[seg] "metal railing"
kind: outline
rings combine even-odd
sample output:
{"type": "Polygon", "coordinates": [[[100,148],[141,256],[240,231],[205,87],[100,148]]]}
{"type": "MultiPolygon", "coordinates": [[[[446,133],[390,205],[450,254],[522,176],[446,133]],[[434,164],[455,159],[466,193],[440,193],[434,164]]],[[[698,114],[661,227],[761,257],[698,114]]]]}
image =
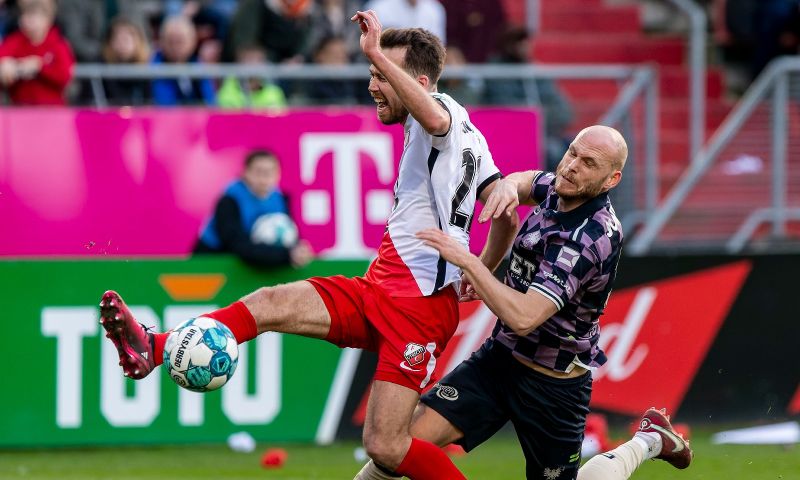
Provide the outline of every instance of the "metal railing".
{"type": "MultiPolygon", "coordinates": [[[[681,177],[659,207],[629,244],[628,253],[640,256],[651,251],[659,235],[708,172],[725,148],[745,134],[745,124],[753,117],[760,115],[756,120],[765,130],[770,131],[769,139],[770,145],[759,149],[765,156],[769,155],[771,163],[769,185],[762,186],[769,198],[767,207],[751,206],[737,230],[728,236],[725,246],[729,253],[737,253],[744,249],[759,227],[766,222],[771,224],[771,235],[773,240],[785,240],[787,236],[787,221],[800,219],[800,207],[789,207],[788,187],[797,184],[789,180],[797,175],[789,170],[788,158],[800,158],[800,156],[790,157],[787,150],[791,140],[796,149],[799,138],[789,138],[789,128],[800,129],[800,120],[789,121],[788,113],[791,108],[797,117],[800,99],[791,100],[789,92],[791,76],[800,74],[800,58],[785,57],[773,61],[754,82],[694,161],[681,177]],[[766,115],[770,120],[760,121],[766,115]]],[[[800,88],[800,76],[796,84],[800,88]]],[[[694,209],[703,208],[695,205],[694,209]]]]}
{"type": "MultiPolygon", "coordinates": [[[[369,79],[367,64],[356,64],[336,67],[317,65],[254,65],[232,64],[167,64],[145,65],[115,64],[78,64],[75,68],[75,79],[90,81],[96,107],[108,106],[107,98],[102,83],[102,79],[116,79],[149,80],[164,78],[221,79],[232,77],[240,79],[259,78],[271,81],[284,80],[317,80],[336,81],[369,79]]],[[[538,78],[549,79],[612,80],[623,82],[633,77],[635,72],[647,67],[620,65],[547,65],[476,64],[460,66],[448,66],[443,73],[442,79],[486,80],[507,79],[529,80],[538,78]]]]}
{"type": "Polygon", "coordinates": [[[689,152],[691,161],[696,162],[698,153],[705,142],[706,108],[705,100],[706,92],[706,51],[707,17],[704,10],[692,0],[669,0],[689,17],[690,24],[689,53],[690,82],[689,109],[689,152]]]}
{"type": "MultiPolygon", "coordinates": [[[[598,122],[603,125],[618,127],[626,138],[635,140],[638,136],[631,134],[631,113],[635,101],[643,95],[644,103],[644,171],[642,176],[644,199],[644,208],[638,208],[624,213],[621,219],[622,223],[626,230],[631,230],[637,225],[645,221],[648,216],[655,211],[659,197],[659,161],[658,157],[659,139],[659,84],[656,70],[651,67],[642,67],[635,72],[628,86],[620,92],[613,106],[598,122]]],[[[629,145],[629,150],[636,152],[636,145],[629,145]]],[[[638,160],[634,154],[633,161],[638,160]]],[[[636,170],[636,165],[631,166],[636,170]]],[[[625,188],[624,184],[619,188],[625,188]]]]}

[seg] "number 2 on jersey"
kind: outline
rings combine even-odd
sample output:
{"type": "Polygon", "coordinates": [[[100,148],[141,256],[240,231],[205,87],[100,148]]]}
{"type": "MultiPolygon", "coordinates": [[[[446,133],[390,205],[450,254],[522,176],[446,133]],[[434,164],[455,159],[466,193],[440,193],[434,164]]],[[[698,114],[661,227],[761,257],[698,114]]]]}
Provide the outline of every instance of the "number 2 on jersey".
{"type": "Polygon", "coordinates": [[[463,203],[469,193],[474,181],[475,174],[480,164],[480,158],[476,159],[471,149],[465,149],[462,153],[462,170],[463,174],[461,182],[452,199],[451,212],[449,223],[469,233],[473,211],[465,212],[461,209],[463,203]]]}

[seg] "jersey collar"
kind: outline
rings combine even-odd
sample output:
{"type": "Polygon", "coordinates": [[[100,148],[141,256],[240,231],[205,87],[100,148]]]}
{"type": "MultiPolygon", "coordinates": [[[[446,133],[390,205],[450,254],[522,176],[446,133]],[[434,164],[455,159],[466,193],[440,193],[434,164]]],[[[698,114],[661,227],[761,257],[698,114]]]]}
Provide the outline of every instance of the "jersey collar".
{"type": "Polygon", "coordinates": [[[596,212],[606,206],[609,201],[608,196],[608,192],[604,192],[585,202],[576,208],[566,212],[562,212],[555,209],[558,197],[554,193],[552,200],[547,203],[555,208],[549,208],[543,212],[546,217],[551,218],[565,227],[570,230],[575,228],[581,224],[585,219],[590,217],[596,212]]]}

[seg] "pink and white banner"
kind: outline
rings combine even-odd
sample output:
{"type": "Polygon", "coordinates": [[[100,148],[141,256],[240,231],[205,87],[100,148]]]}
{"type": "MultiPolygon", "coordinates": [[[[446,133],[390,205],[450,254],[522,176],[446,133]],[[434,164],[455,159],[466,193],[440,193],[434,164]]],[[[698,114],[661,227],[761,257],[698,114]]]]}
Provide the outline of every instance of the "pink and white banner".
{"type": "MultiPolygon", "coordinates": [[[[371,256],[379,243],[392,202],[392,189],[403,144],[402,127],[380,125],[372,108],[293,110],[277,114],[257,113],[231,113],[201,109],[76,110],[70,109],[0,109],[0,216],[4,228],[0,240],[0,256],[186,255],[190,252],[200,228],[226,184],[239,175],[245,154],[254,147],[272,150],[281,158],[283,169],[282,188],[290,198],[291,208],[302,237],[310,240],[315,250],[330,258],[361,258],[371,256]]],[[[539,113],[529,109],[475,109],[471,113],[474,124],[485,134],[499,168],[505,173],[539,167],[539,113]]],[[[480,251],[488,227],[473,222],[473,251],[480,251]]]]}

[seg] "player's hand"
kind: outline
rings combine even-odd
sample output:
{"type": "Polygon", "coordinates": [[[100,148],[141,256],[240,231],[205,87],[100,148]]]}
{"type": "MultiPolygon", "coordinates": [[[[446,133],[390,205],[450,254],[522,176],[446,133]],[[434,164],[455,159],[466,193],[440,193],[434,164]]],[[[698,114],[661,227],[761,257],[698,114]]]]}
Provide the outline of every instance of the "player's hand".
{"type": "Polygon", "coordinates": [[[506,179],[499,179],[497,183],[487,199],[478,219],[479,223],[484,223],[491,218],[496,219],[500,218],[502,215],[511,216],[519,204],[519,196],[516,182],[506,179]]]}
{"type": "Polygon", "coordinates": [[[417,233],[416,237],[422,240],[427,245],[437,250],[444,260],[458,267],[463,268],[474,256],[465,248],[449,235],[438,229],[426,229],[417,233]]]}
{"type": "Polygon", "coordinates": [[[458,302],[465,302],[477,300],[481,300],[481,297],[479,296],[471,282],[468,280],[466,276],[462,274],[461,279],[461,284],[459,294],[458,302]]]}
{"type": "Polygon", "coordinates": [[[289,253],[290,255],[290,260],[293,267],[298,268],[305,266],[313,259],[314,255],[309,243],[304,240],[300,240],[296,246],[292,247],[289,253]]]}
{"type": "Polygon", "coordinates": [[[372,9],[365,12],[357,11],[355,15],[350,20],[358,23],[361,30],[360,43],[361,48],[367,58],[372,61],[372,56],[380,52],[380,39],[382,31],[382,27],[376,13],[372,9]]]}

